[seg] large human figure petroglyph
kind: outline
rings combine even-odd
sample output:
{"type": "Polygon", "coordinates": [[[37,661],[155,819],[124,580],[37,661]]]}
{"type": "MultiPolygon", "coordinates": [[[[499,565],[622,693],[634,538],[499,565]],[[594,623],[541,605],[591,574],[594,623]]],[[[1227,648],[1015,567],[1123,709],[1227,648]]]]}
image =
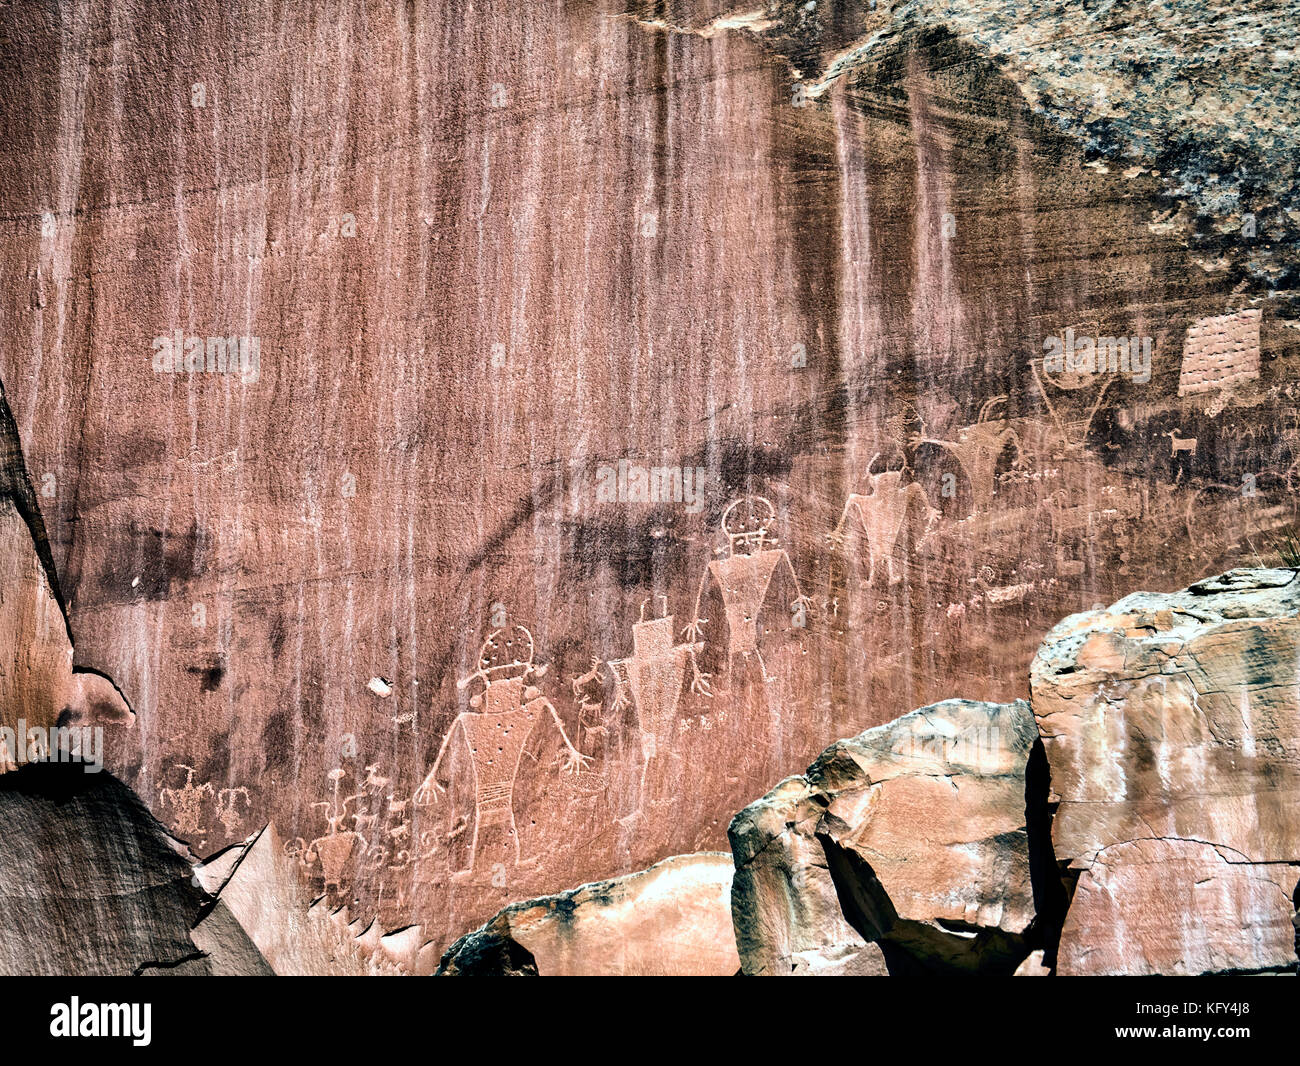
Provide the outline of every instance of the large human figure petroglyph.
{"type": "Polygon", "coordinates": [[[838,523],[827,539],[837,546],[843,545],[846,535],[844,528],[852,510],[857,512],[859,530],[867,539],[869,565],[867,584],[873,580],[878,561],[884,560],[891,586],[899,580],[894,571],[893,553],[913,501],[917,501],[926,516],[925,533],[939,520],[939,511],[931,506],[923,487],[915,481],[904,483],[905,470],[870,473],[870,468],[879,457],[878,452],[867,465],[867,477],[870,487],[869,493],[852,493],[848,498],[838,523]]]}
{"type": "Polygon", "coordinates": [[[471,696],[472,711],[460,712],[445,736],[430,771],[413,797],[416,807],[430,807],[445,790],[436,777],[453,736],[460,732],[468,749],[475,774],[474,828],[470,846],[470,870],[474,866],[481,831],[494,826],[504,827],[513,844],[516,864],[520,861],[520,842],[513,814],[513,795],[520,759],[538,721],[548,715],[559,732],[566,751],[562,771],[577,774],[591,762],[574,747],[553,704],[529,681],[544,676],[547,666],[534,666],[534,640],[527,627],[493,630],[481,645],[476,671],[457,682],[457,689],[462,691],[478,679],[484,683],[484,691],[471,696]]]}
{"type": "MultiPolygon", "coordinates": [[[[758,644],[758,616],[766,600],[773,577],[781,563],[786,567],[797,595],[793,605],[800,618],[806,617],[812,601],[801,590],[792,562],[768,531],[775,519],[775,508],[765,497],[749,495],[733,501],[724,512],[720,524],[729,541],[725,558],[709,560],[697,590],[691,623],[682,631],[688,642],[702,642],[702,626],[709,620],[700,617],[700,602],[711,578],[716,582],[721,596],[728,625],[727,672],[730,681],[733,659],[738,653],[745,661],[752,655],[757,659],[763,680],[770,681],[758,644]]],[[[695,668],[691,691],[710,695],[707,675],[695,668]]]]}

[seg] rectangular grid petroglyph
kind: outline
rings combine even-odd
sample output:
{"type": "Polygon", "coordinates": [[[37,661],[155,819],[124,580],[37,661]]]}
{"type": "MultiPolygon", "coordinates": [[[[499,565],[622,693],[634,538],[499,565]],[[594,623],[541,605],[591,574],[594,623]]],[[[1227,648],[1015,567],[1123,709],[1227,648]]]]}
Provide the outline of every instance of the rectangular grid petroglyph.
{"type": "Polygon", "coordinates": [[[1259,337],[1261,314],[1259,310],[1249,309],[1230,314],[1199,319],[1189,327],[1185,338],[1178,392],[1179,396],[1225,389],[1241,382],[1258,378],[1260,350],[1259,337]]]}

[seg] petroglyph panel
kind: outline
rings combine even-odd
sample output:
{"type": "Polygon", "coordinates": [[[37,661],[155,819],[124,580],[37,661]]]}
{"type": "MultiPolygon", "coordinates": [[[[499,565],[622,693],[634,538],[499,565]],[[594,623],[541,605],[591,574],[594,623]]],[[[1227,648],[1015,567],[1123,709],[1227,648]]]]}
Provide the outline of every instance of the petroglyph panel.
{"type": "Polygon", "coordinates": [[[433,956],[511,902],[646,868],[670,856],[725,848],[728,819],[835,741],[952,696],[1003,703],[1026,695],[1026,663],[1060,617],[1141,588],[1176,588],[1270,550],[1300,500],[1300,339],[1288,275],[1251,273],[1286,211],[1253,204],[1264,237],[1223,251],[1232,268],[1207,269],[1171,214],[1161,160],[1099,168],[1041,90],[1040,44],[998,53],[969,21],[995,18],[1000,41],[1021,22],[984,8],[920,15],[855,3],[784,6],[739,26],[688,1],[666,21],[616,3],[366,6],[342,0],[320,24],[284,7],[237,4],[217,19],[143,8],[7,4],[3,40],[32,50],[0,65],[14,133],[0,141],[0,373],[31,490],[0,510],[9,576],[26,590],[0,629],[33,655],[5,660],[0,692],[54,692],[28,718],[108,717],[116,689],[134,714],[135,726],[106,734],[105,762],[171,830],[208,856],[274,822],[275,857],[310,893],[386,930],[418,926],[433,956]],[[257,373],[153,367],[155,338],[256,339],[257,373]],[[180,71],[175,39],[211,66],[180,71]]]}

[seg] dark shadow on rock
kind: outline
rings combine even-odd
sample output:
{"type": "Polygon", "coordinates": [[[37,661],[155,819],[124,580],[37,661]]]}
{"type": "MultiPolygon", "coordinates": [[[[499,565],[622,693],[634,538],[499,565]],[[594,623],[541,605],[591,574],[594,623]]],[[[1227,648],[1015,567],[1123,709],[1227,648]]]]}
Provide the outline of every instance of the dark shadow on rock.
{"type": "Polygon", "coordinates": [[[1028,838],[1030,873],[1036,917],[1026,937],[1032,949],[1044,949],[1044,966],[1055,967],[1061,933],[1070,896],[1055,854],[1051,834],[1055,805],[1050,803],[1050,768],[1041,739],[1034,742],[1026,767],[1025,815],[1028,838]]]}
{"type": "Polygon", "coordinates": [[[487,926],[466,935],[457,940],[442,957],[436,976],[540,976],[534,956],[510,936],[507,922],[493,922],[487,926]]]}

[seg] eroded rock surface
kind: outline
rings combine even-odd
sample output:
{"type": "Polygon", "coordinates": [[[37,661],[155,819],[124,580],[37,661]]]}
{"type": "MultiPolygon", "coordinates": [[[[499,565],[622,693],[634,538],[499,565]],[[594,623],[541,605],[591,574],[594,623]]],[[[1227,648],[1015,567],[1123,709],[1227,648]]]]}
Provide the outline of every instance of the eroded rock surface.
{"type": "Polygon", "coordinates": [[[1078,881],[1062,933],[1059,973],[1190,973],[1296,967],[1293,921],[1300,868],[1300,571],[1238,569],[1171,594],[1134,593],[1105,610],[1071,616],[1050,632],[1031,668],[1033,708],[1050,766],[1055,816],[1052,833],[1057,858],[1078,881]]]}
{"type": "Polygon", "coordinates": [[[1151,974],[1184,975],[1244,971],[1296,971],[1295,893],[1300,866],[1249,863],[1225,849],[1197,841],[1173,839],[1139,839],[1100,850],[1080,876],[1062,934],[1057,970],[1062,974],[1151,974]]]}
{"type": "Polygon", "coordinates": [[[526,975],[665,975],[728,976],[736,973],[740,966],[733,935],[730,902],[733,866],[726,853],[702,853],[669,858],[644,871],[616,879],[586,885],[558,895],[512,904],[476,931],[456,941],[443,958],[439,973],[445,976],[526,975]]]}
{"type": "Polygon", "coordinates": [[[0,386],[0,726],[12,731],[13,748],[7,734],[0,736],[0,774],[17,767],[27,760],[30,746],[33,760],[60,746],[58,738],[52,742],[47,731],[55,725],[78,731],[63,744],[82,755],[81,727],[129,724],[133,714],[111,680],[96,673],[74,669],[73,645],[39,503],[26,469],[16,426],[0,386]],[[46,732],[39,741],[29,735],[31,728],[46,732]]]}
{"type": "Polygon", "coordinates": [[[1035,914],[1026,808],[1026,770],[1037,737],[1028,705],[948,700],[829,747],[803,777],[788,780],[732,821],[731,838],[738,872],[733,893],[733,912],[746,973],[797,972],[800,957],[831,961],[870,943],[881,951],[890,971],[1011,972],[1030,950],[1029,933],[1035,914]]]}
{"type": "Polygon", "coordinates": [[[346,908],[333,907],[322,897],[314,898],[297,873],[296,864],[286,856],[280,836],[271,824],[243,844],[230,848],[197,868],[196,879],[216,897],[203,922],[194,931],[194,941],[202,947],[219,940],[232,925],[245,933],[265,959],[270,971],[279,976],[332,976],[411,975],[432,973],[434,961],[417,926],[384,934],[377,922],[351,918],[346,908]]]}
{"type": "Polygon", "coordinates": [[[99,976],[171,972],[196,974],[268,972],[259,952],[237,926],[225,924],[199,947],[189,932],[211,900],[193,878],[192,860],[183,845],[171,838],[127,787],[106,773],[89,774],[76,764],[27,765],[0,778],[0,929],[0,973],[7,975],[55,975],[99,976]]]}

